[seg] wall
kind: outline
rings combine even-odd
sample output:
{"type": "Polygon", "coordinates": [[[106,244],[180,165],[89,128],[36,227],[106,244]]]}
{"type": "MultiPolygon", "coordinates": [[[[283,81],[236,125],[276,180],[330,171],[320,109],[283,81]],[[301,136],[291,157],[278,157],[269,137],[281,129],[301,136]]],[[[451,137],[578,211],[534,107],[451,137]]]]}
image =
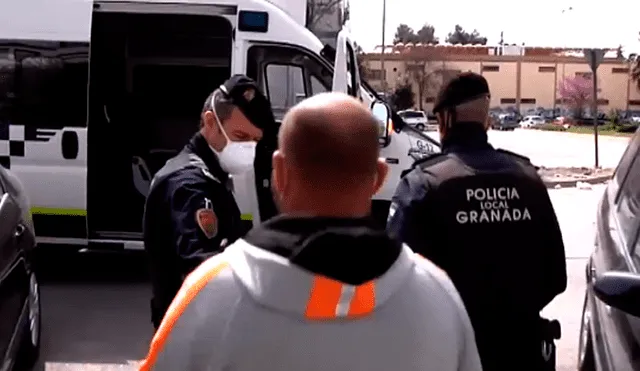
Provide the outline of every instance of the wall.
{"type": "MultiPolygon", "coordinates": [[[[444,63],[446,70],[470,71],[482,74],[488,81],[491,92],[491,107],[519,106],[522,113],[531,108],[543,107],[548,109],[560,106],[559,102],[558,87],[564,77],[572,77],[582,73],[590,73],[590,68],[583,58],[575,57],[471,55],[467,50],[467,55],[451,55],[435,57],[428,54],[422,58],[430,59],[429,66],[444,63]]],[[[612,110],[640,110],[640,93],[633,83],[629,83],[628,65],[624,60],[606,59],[598,67],[599,108],[601,112],[608,113],[612,110]],[[628,105],[630,100],[638,105],[628,105]]],[[[405,76],[406,56],[397,53],[384,55],[388,90],[394,90],[405,76]]],[[[366,55],[365,62],[370,69],[380,69],[379,54],[366,55]]],[[[371,84],[380,90],[383,82],[378,79],[368,79],[371,84]]],[[[431,100],[436,93],[430,93],[431,100]]],[[[431,103],[428,98],[425,103],[431,103]]]]}

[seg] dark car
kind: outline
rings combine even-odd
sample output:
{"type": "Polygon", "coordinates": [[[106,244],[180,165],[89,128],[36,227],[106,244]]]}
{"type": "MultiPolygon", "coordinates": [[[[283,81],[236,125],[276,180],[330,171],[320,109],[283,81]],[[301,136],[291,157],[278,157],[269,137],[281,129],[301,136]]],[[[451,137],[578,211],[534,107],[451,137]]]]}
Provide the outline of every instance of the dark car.
{"type": "Polygon", "coordinates": [[[514,130],[519,127],[519,119],[516,115],[510,114],[502,114],[493,120],[492,129],[497,130],[514,130]]]}
{"type": "Polygon", "coordinates": [[[579,342],[578,370],[583,371],[605,370],[610,371],[624,371],[640,370],[640,274],[640,176],[640,130],[636,132],[620,161],[612,179],[608,185],[598,207],[597,214],[595,248],[586,266],[586,279],[587,283],[579,342]]]}
{"type": "Polygon", "coordinates": [[[39,356],[41,320],[41,312],[39,286],[32,262],[35,246],[35,235],[31,219],[29,205],[22,186],[14,175],[0,165],[0,328],[0,370],[28,370],[33,366],[39,356]]]}

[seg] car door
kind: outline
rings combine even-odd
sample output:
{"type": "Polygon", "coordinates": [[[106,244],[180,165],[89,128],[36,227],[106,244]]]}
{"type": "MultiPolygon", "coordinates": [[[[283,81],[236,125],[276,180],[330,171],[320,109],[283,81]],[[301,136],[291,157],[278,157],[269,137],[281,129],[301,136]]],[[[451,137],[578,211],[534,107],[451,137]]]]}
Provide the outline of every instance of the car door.
{"type": "MultiPolygon", "coordinates": [[[[278,126],[284,115],[290,108],[301,100],[313,95],[331,90],[333,74],[329,65],[315,54],[308,50],[295,46],[264,42],[250,42],[247,47],[247,75],[256,81],[270,101],[278,126]]],[[[277,133],[279,126],[271,130],[265,131],[263,138],[256,150],[256,159],[254,164],[255,185],[258,210],[253,207],[254,202],[246,197],[237,200],[242,214],[259,214],[260,218],[253,217],[254,224],[259,221],[263,221],[275,215],[277,211],[271,190],[271,157],[277,146],[277,133]]],[[[234,184],[237,194],[251,194],[253,186],[253,180],[248,182],[236,177],[234,184]]]]}
{"type": "Polygon", "coordinates": [[[358,68],[357,57],[355,50],[354,43],[351,39],[349,31],[344,27],[339,33],[337,39],[336,52],[332,85],[332,91],[341,92],[348,94],[355,97],[359,96],[361,82],[358,68]]]}
{"type": "MultiPolygon", "coordinates": [[[[0,357],[4,357],[7,353],[16,328],[24,302],[21,297],[22,288],[25,284],[16,273],[20,264],[18,246],[16,236],[20,233],[22,214],[19,206],[12,196],[5,192],[2,186],[0,202],[0,357]]],[[[2,358],[0,358],[0,366],[2,366],[2,358]]]]}
{"type": "MultiPolygon", "coordinates": [[[[635,135],[621,160],[603,201],[608,207],[605,214],[599,216],[598,235],[597,246],[591,263],[588,268],[588,278],[592,280],[601,273],[614,270],[638,273],[640,266],[640,259],[636,255],[640,253],[636,248],[638,244],[638,231],[640,223],[640,132],[635,135]]],[[[638,356],[640,340],[640,320],[608,305],[595,298],[594,314],[598,320],[599,328],[597,339],[601,339],[603,361],[613,370],[628,371],[640,370],[640,360],[638,356]]]]}

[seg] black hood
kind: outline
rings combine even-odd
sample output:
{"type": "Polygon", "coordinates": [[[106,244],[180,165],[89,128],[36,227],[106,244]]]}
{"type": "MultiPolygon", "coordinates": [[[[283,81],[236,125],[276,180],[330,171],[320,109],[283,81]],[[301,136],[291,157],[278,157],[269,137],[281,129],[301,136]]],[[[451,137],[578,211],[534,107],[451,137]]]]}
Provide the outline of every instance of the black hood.
{"type": "Polygon", "coordinates": [[[292,263],[304,269],[350,285],[358,285],[380,277],[391,267],[400,254],[402,248],[400,243],[393,241],[384,230],[376,229],[371,218],[342,218],[278,216],[250,231],[244,239],[249,243],[286,258],[292,263]]]}

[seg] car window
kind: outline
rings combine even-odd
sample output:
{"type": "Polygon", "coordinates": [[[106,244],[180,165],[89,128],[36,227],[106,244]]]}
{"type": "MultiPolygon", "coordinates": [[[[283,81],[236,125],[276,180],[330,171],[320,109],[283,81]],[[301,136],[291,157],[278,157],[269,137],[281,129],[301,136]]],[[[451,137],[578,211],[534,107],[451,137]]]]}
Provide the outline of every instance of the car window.
{"type": "Polygon", "coordinates": [[[612,181],[610,185],[610,192],[616,195],[616,204],[620,195],[620,187],[629,173],[629,170],[635,157],[637,156],[640,145],[640,131],[637,131],[631,140],[630,143],[625,150],[617,167],[614,173],[612,181]]]}
{"type": "Polygon", "coordinates": [[[628,244],[628,246],[632,246],[636,239],[637,229],[640,218],[640,159],[636,155],[629,169],[628,174],[624,181],[620,186],[616,212],[619,226],[623,236],[628,244]]]}
{"type": "Polygon", "coordinates": [[[404,118],[424,118],[425,116],[423,112],[413,111],[409,111],[407,112],[403,112],[400,116],[404,118]]]}

